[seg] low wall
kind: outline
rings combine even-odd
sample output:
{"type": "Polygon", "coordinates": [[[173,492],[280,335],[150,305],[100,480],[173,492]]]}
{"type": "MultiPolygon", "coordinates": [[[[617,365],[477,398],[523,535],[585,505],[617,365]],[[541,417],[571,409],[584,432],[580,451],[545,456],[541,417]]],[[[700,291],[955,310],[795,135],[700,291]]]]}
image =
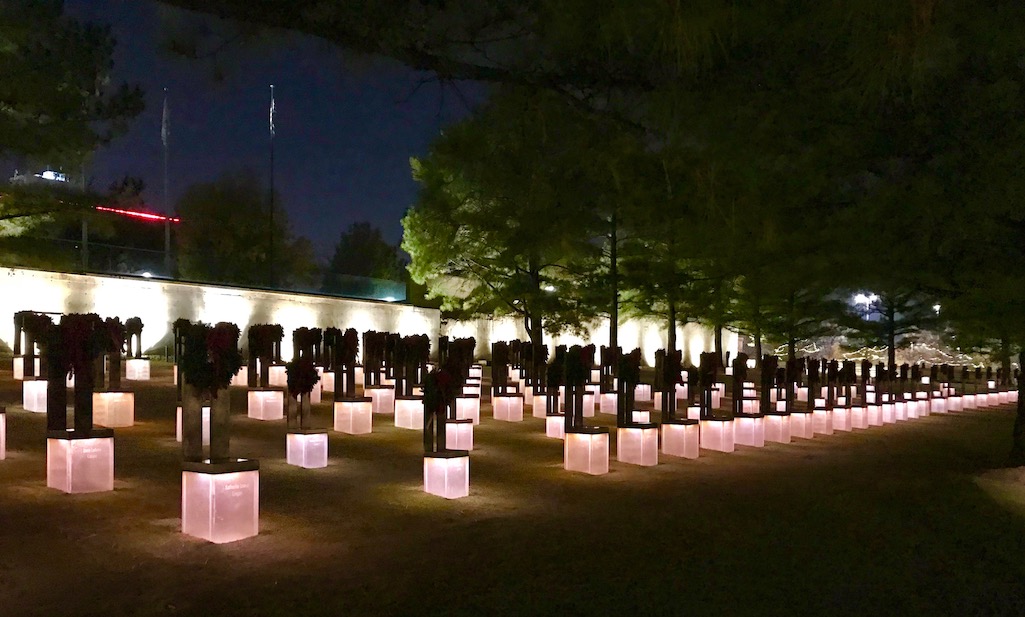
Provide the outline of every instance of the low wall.
{"type": "Polygon", "coordinates": [[[405,335],[426,333],[436,340],[439,330],[439,310],[386,302],[359,300],[307,294],[285,293],[221,286],[174,282],[147,278],[72,274],[13,268],[0,268],[0,341],[12,348],[14,330],[13,313],[22,310],[62,313],[96,313],[103,317],[140,317],[144,324],[142,340],[145,349],[162,352],[165,345],[170,345],[170,324],[179,317],[211,323],[226,321],[237,324],[244,333],[251,323],[281,323],[286,333],[282,346],[283,357],[290,358],[292,353],[290,332],[297,327],[333,327],[397,332],[405,335]]]}
{"type": "MultiPolygon", "coordinates": [[[[454,337],[476,337],[478,357],[489,357],[491,342],[528,338],[520,321],[507,318],[441,322],[439,310],[379,301],[360,300],[308,294],[274,292],[233,287],[174,282],[147,278],[73,274],[14,268],[0,268],[0,340],[10,348],[13,342],[13,313],[23,310],[60,313],[96,313],[103,317],[140,317],[144,323],[143,345],[146,350],[160,352],[170,344],[170,323],[179,318],[212,323],[227,321],[237,324],[243,332],[252,323],[276,323],[282,325],[286,333],[282,346],[283,357],[290,359],[292,352],[290,331],[299,327],[333,327],[396,332],[404,335],[428,334],[435,343],[440,333],[454,337]]],[[[620,324],[618,336],[620,345],[625,351],[640,348],[647,363],[652,366],[656,350],[667,345],[664,325],[653,321],[633,319],[620,324]]],[[[684,351],[684,360],[697,365],[700,352],[714,349],[712,331],[694,323],[678,328],[677,346],[684,351]]],[[[608,320],[596,324],[583,336],[565,335],[545,337],[550,349],[559,344],[608,344],[608,320]]],[[[736,352],[739,342],[736,333],[724,332],[724,351],[736,352]]]]}

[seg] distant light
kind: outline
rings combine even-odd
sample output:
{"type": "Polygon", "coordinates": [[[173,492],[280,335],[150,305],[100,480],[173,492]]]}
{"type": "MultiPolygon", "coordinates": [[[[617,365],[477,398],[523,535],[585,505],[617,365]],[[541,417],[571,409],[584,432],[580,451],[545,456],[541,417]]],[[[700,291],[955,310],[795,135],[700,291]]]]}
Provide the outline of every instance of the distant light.
{"type": "Polygon", "coordinates": [[[863,293],[858,293],[853,296],[852,301],[855,305],[865,305],[866,307],[877,301],[879,299],[878,295],[873,293],[867,295],[863,293]]]}
{"type": "Polygon", "coordinates": [[[168,221],[174,223],[180,223],[180,218],[176,217],[170,217],[154,213],[135,210],[131,210],[101,206],[95,206],[95,210],[103,212],[107,212],[151,221],[168,221]]]}
{"type": "Polygon", "coordinates": [[[549,284],[550,285],[544,285],[543,290],[548,292],[552,292],[556,291],[554,286],[549,284]]]}
{"type": "Polygon", "coordinates": [[[63,182],[67,182],[67,176],[62,173],[50,170],[47,170],[35,175],[45,180],[63,182]]]}
{"type": "Polygon", "coordinates": [[[386,296],[382,298],[383,301],[390,302],[394,302],[398,299],[392,296],[386,296]]]}
{"type": "Polygon", "coordinates": [[[939,304],[934,304],[933,307],[932,307],[936,314],[938,314],[940,313],[941,305],[939,304]]]}
{"type": "Polygon", "coordinates": [[[145,271],[146,272],[142,272],[140,275],[145,278],[150,278],[153,276],[151,272],[145,271]]]}

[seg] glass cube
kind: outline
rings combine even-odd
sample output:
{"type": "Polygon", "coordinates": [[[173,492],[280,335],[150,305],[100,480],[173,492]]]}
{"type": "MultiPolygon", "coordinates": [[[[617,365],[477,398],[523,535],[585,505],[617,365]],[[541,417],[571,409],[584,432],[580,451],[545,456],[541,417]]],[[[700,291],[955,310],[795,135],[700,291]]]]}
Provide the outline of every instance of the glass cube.
{"type": "Polygon", "coordinates": [[[618,394],[613,392],[611,393],[600,393],[599,398],[600,403],[599,405],[601,413],[615,415],[617,412],[617,406],[618,394]]]}
{"type": "Polygon", "coordinates": [[[658,428],[654,426],[641,428],[637,427],[617,428],[617,461],[643,466],[653,466],[658,464],[658,428]]]}
{"type": "Polygon", "coordinates": [[[274,421],[284,419],[284,393],[282,390],[260,389],[251,389],[248,393],[248,417],[259,420],[268,421],[274,421]]]}
{"type": "Polygon", "coordinates": [[[791,422],[791,437],[796,438],[809,439],[813,438],[815,433],[812,413],[805,411],[795,411],[790,414],[791,422]]]}
{"type": "Polygon", "coordinates": [[[231,386],[235,386],[242,387],[248,386],[248,373],[247,369],[244,365],[232,378],[230,384],[231,386]]]}
{"type": "MultiPolygon", "coordinates": [[[[202,423],[202,445],[209,445],[210,441],[210,406],[206,405],[201,407],[202,423]]],[[[176,441],[181,442],[183,438],[182,419],[183,410],[181,406],[177,406],[176,417],[176,441]]]]}
{"type": "Polygon", "coordinates": [[[4,460],[6,457],[6,414],[0,409],[0,460],[4,460]]]}
{"type": "Polygon", "coordinates": [[[46,413],[47,399],[47,381],[40,379],[28,379],[23,381],[23,408],[27,411],[37,413],[46,413]]]}
{"type": "Polygon", "coordinates": [[[93,392],[93,401],[94,423],[98,425],[113,428],[130,427],[134,425],[134,392],[93,392]]]}
{"type": "Polygon", "coordinates": [[[448,451],[446,452],[424,454],[424,490],[428,493],[449,499],[454,499],[468,496],[469,478],[469,457],[466,451],[448,451]]]}
{"type": "Polygon", "coordinates": [[[547,414],[546,411],[546,395],[534,394],[532,404],[532,416],[536,418],[545,418],[547,414]]]}
{"type": "Polygon", "coordinates": [[[947,405],[948,399],[938,398],[933,398],[929,403],[929,413],[947,413],[947,405]]]}
{"type": "Polygon", "coordinates": [[[372,400],[368,398],[355,398],[357,399],[335,401],[333,406],[334,410],[334,418],[333,425],[335,431],[353,435],[368,434],[372,433],[372,400]]]}
{"type": "Polygon", "coordinates": [[[693,421],[684,423],[665,423],[661,425],[662,435],[662,454],[691,459],[699,457],[699,424],[693,421]]]}
{"type": "Polygon", "coordinates": [[[881,415],[883,424],[891,424],[896,422],[896,413],[895,404],[891,402],[886,402],[881,407],[882,411],[881,415]]]}
{"type": "Polygon", "coordinates": [[[420,398],[399,397],[395,402],[394,425],[399,428],[415,430],[422,430],[424,425],[424,409],[423,400],[420,398]]]}
{"type": "Polygon", "coordinates": [[[593,393],[585,391],[582,396],[582,415],[584,418],[595,417],[595,396],[593,393]]]}
{"type": "Polygon", "coordinates": [[[765,439],[764,417],[736,417],[733,422],[734,430],[734,443],[737,445],[742,445],[754,447],[763,447],[765,439]]]}
{"type": "Polygon", "coordinates": [[[894,405],[894,417],[896,422],[905,421],[908,419],[908,401],[897,401],[894,405]]]}
{"type": "Polygon", "coordinates": [[[323,394],[330,394],[334,392],[335,384],[335,371],[328,371],[318,368],[321,375],[321,388],[323,394]]]}
{"type": "Polygon", "coordinates": [[[652,400],[652,389],[650,384],[637,384],[635,387],[635,400],[639,402],[646,402],[652,400]]]}
{"type": "Polygon", "coordinates": [[[370,397],[373,403],[373,413],[378,414],[393,414],[395,410],[395,391],[393,386],[380,385],[382,386],[367,386],[364,390],[365,396],[370,397]]]}
{"type": "Polygon", "coordinates": [[[638,423],[650,423],[650,412],[641,410],[633,410],[631,413],[631,418],[633,422],[638,423]]]}
{"type": "Polygon", "coordinates": [[[446,443],[449,448],[455,450],[473,451],[473,424],[471,420],[452,420],[450,419],[446,421],[446,443]]]}
{"type": "MultiPolygon", "coordinates": [[[[24,380],[24,370],[25,360],[24,356],[14,356],[12,365],[13,369],[13,378],[16,380],[24,380]]],[[[40,376],[41,368],[41,359],[37,356],[34,361],[34,365],[35,369],[34,374],[36,376],[40,376]]]]}
{"type": "MultiPolygon", "coordinates": [[[[47,438],[47,486],[68,493],[83,493],[107,491],[113,490],[114,467],[114,448],[112,432],[106,431],[111,436],[91,436],[81,438],[77,436],[47,438]]],[[[92,434],[103,434],[100,430],[92,434]]],[[[74,435],[69,430],[68,435],[74,435]]]]}
{"type": "Polygon", "coordinates": [[[685,383],[676,383],[675,386],[675,395],[677,400],[687,400],[689,395],[689,385],[685,383]]]}
{"type": "Polygon", "coordinates": [[[273,365],[269,367],[269,379],[268,383],[270,386],[287,387],[287,376],[286,367],[283,365],[273,365]]]}
{"type": "Polygon", "coordinates": [[[954,394],[956,395],[951,395],[946,399],[947,403],[947,411],[952,412],[958,412],[963,411],[963,396],[954,394]]]}
{"type": "Polygon", "coordinates": [[[150,380],[150,359],[133,358],[125,360],[125,369],[126,373],[125,377],[127,380],[146,381],[150,380]]]}
{"type": "Polygon", "coordinates": [[[456,419],[471,419],[474,425],[480,424],[480,397],[473,395],[456,396],[456,419]]]}
{"type": "Polygon", "coordinates": [[[791,416],[788,414],[772,414],[767,415],[763,418],[764,430],[764,441],[780,443],[791,443],[791,416]]]}
{"type": "Polygon", "coordinates": [[[851,427],[854,429],[868,429],[868,420],[867,411],[864,407],[858,406],[850,407],[851,427]]]}
{"type": "Polygon", "coordinates": [[[568,471],[576,471],[594,475],[600,475],[608,473],[609,454],[609,433],[603,430],[593,429],[585,429],[585,431],[566,433],[564,443],[564,468],[568,471]]]}
{"type": "Polygon", "coordinates": [[[796,400],[802,402],[808,402],[809,398],[809,391],[808,387],[797,387],[796,390],[796,400]]]}
{"type": "Polygon", "coordinates": [[[869,427],[882,426],[883,423],[882,418],[882,406],[877,404],[871,404],[866,407],[866,421],[869,427]]]}
{"type": "Polygon", "coordinates": [[[493,406],[493,416],[495,420],[511,422],[519,422],[523,420],[523,399],[522,395],[516,394],[500,394],[494,396],[492,400],[493,406]]]}
{"type": "Polygon", "coordinates": [[[483,376],[483,369],[482,365],[474,364],[469,367],[468,373],[468,377],[471,379],[481,380],[483,376]]]}
{"type": "Polygon", "coordinates": [[[693,405],[688,407],[686,415],[687,419],[696,421],[700,420],[700,405],[693,405]]]}
{"type": "Polygon", "coordinates": [[[814,433],[832,435],[833,431],[832,414],[830,410],[826,409],[815,409],[812,413],[812,423],[814,433]]]}
{"type": "Polygon", "coordinates": [[[232,542],[257,535],[259,531],[259,469],[248,470],[219,473],[185,470],[182,474],[182,532],[218,544],[232,542]]]}
{"type": "Polygon", "coordinates": [[[561,414],[556,415],[550,415],[546,416],[546,436],[550,438],[560,439],[564,439],[565,435],[565,416],[561,414]]]}
{"type": "Polygon", "coordinates": [[[286,436],[286,460],[288,464],[306,468],[322,468],[327,466],[328,450],[328,437],[325,431],[305,431],[289,432],[286,436]]]}
{"type": "Polygon", "coordinates": [[[700,420],[700,446],[703,448],[721,452],[733,452],[735,448],[733,420],[715,420],[700,420]]]}
{"type": "Polygon", "coordinates": [[[832,424],[834,430],[848,432],[852,430],[853,424],[851,409],[844,407],[837,407],[832,410],[832,424]]]}

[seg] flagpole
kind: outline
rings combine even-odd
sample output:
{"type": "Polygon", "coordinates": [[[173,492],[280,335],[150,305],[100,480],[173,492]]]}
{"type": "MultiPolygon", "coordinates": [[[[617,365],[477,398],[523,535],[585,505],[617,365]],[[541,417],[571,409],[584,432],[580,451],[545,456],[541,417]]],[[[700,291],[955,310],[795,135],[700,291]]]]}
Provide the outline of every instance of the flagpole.
{"type": "Polygon", "coordinates": [[[274,254],[274,241],[275,237],[274,228],[274,140],[275,133],[274,120],[275,107],[274,94],[274,85],[270,85],[270,109],[269,118],[270,138],[269,142],[270,154],[270,169],[269,188],[270,192],[269,201],[269,246],[267,259],[268,261],[267,268],[269,284],[272,287],[276,285],[274,254]]]}
{"type": "Polygon", "coordinates": [[[163,174],[163,200],[167,217],[164,222],[164,258],[165,274],[169,277],[173,276],[173,271],[171,251],[170,224],[170,219],[172,215],[171,206],[169,200],[169,176],[168,172],[169,160],[169,112],[167,94],[167,88],[164,88],[163,112],[161,133],[164,159],[163,174]]]}

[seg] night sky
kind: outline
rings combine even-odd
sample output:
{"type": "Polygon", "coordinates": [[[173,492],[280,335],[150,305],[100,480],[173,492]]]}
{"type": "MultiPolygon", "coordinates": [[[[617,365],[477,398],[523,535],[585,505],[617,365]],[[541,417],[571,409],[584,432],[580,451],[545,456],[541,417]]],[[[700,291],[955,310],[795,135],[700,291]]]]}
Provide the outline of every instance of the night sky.
{"type": "Polygon", "coordinates": [[[469,114],[467,107],[483,99],[484,88],[471,83],[459,85],[468,102],[462,100],[449,88],[432,81],[416,89],[424,75],[388,61],[350,57],[320,40],[295,35],[271,46],[231,51],[222,61],[225,77],[217,79],[213,61],[177,58],[162,45],[168,8],[146,0],[67,0],[65,7],[69,16],[110,23],[117,39],[113,80],[137,83],[146,91],[146,110],[133,121],[129,132],[98,153],[89,174],[93,188],[103,190],[125,174],[142,177],[147,184],[145,198],[154,210],[162,211],[162,148],[160,139],[163,87],[169,90],[171,138],[170,182],[172,203],[192,183],[211,180],[225,170],[249,166],[263,173],[269,169],[268,128],[269,84],[276,85],[275,183],[296,234],[310,238],[321,258],[328,259],[339,234],[352,222],[366,220],[380,227],[389,241],[397,243],[401,237],[400,218],[415,198],[417,184],[410,178],[409,157],[423,154],[441,128],[469,114]]]}

